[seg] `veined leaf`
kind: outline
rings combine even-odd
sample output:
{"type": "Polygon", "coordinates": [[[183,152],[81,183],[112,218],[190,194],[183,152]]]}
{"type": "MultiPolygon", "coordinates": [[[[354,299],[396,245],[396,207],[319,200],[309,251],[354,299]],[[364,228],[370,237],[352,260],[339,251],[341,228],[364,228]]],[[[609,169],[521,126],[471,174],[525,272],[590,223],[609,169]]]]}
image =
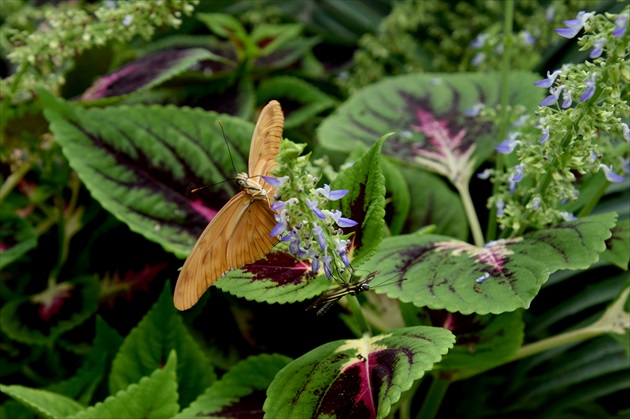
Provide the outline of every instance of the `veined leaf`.
{"type": "Polygon", "coordinates": [[[205,49],[196,48],[192,49],[172,49],[155,52],[144,56],[109,74],[97,80],[93,84],[81,97],[81,101],[90,101],[103,98],[119,96],[150,89],[173,77],[189,69],[195,64],[204,60],[209,60],[221,62],[226,62],[225,59],[205,49]]]}
{"type": "Polygon", "coordinates": [[[168,282],[155,305],[125,339],[113,363],[109,381],[109,387],[112,394],[124,389],[131,384],[138,382],[140,378],[148,375],[157,368],[163,365],[167,354],[173,349],[179,354],[180,360],[177,367],[177,377],[180,402],[184,405],[188,404],[216,379],[214,370],[208,359],[186,328],[181,317],[174,307],[172,301],[172,290],[168,282]]]}
{"type": "Polygon", "coordinates": [[[606,241],[607,250],[602,254],[602,258],[624,270],[627,271],[630,260],[630,219],[626,219],[624,220],[618,221],[617,225],[612,229],[612,237],[606,241]]]}
{"type": "MultiPolygon", "coordinates": [[[[453,182],[462,178],[468,179],[475,167],[494,151],[494,147],[503,139],[497,138],[497,129],[492,123],[467,116],[463,113],[478,103],[493,107],[500,102],[500,85],[497,81],[497,74],[469,74],[415,74],[393,77],[366,87],[355,94],[321,125],[318,134],[321,144],[329,149],[350,151],[359,143],[369,146],[378,138],[388,132],[397,131],[383,147],[383,153],[416,167],[422,167],[444,176],[453,182]]],[[[534,110],[540,99],[540,94],[533,85],[539,76],[528,73],[513,73],[508,92],[509,104],[518,104],[534,110]]]]}
{"type": "Polygon", "coordinates": [[[183,419],[194,417],[262,417],[263,411],[263,405],[266,390],[278,372],[290,362],[290,358],[275,354],[263,354],[250,357],[242,361],[229,370],[221,379],[217,381],[200,396],[187,408],[181,411],[175,418],[183,419]]]}
{"type": "Polygon", "coordinates": [[[2,217],[0,232],[0,268],[3,268],[19,258],[30,250],[36,247],[37,243],[37,235],[35,230],[29,222],[16,215],[8,214],[2,217]]]}
{"type": "MultiPolygon", "coordinates": [[[[83,110],[75,107],[42,90],[41,98],[51,129],[73,168],[94,196],[105,208],[135,231],[181,257],[186,256],[207,224],[238,189],[229,182],[194,193],[189,192],[195,188],[234,178],[230,157],[219,126],[216,122],[219,117],[216,113],[175,107],[139,106],[83,110]]],[[[237,168],[245,169],[253,125],[228,116],[221,116],[221,121],[232,143],[232,157],[237,168]]]]}
{"type": "Polygon", "coordinates": [[[93,406],[71,416],[76,419],[83,418],[115,419],[122,418],[162,418],[171,417],[180,410],[177,401],[177,360],[176,353],[173,349],[169,354],[164,367],[156,369],[150,376],[141,378],[138,383],[129,385],[126,389],[122,390],[93,406]]]}
{"type": "Polygon", "coordinates": [[[399,400],[402,391],[409,389],[414,381],[423,376],[453,345],[454,337],[447,329],[419,326],[397,329],[383,335],[331,342],[317,348],[295,360],[280,371],[268,389],[264,409],[268,417],[343,417],[384,418],[389,412],[392,404],[399,400]]]}
{"type": "Polygon", "coordinates": [[[417,306],[463,313],[496,314],[521,308],[527,308],[551,273],[561,269],[585,269],[598,260],[600,254],[605,248],[605,243],[615,222],[616,214],[602,214],[560,224],[516,238],[488,243],[482,248],[444,236],[430,235],[410,235],[393,237],[385,239],[376,255],[362,268],[368,270],[380,270],[384,276],[399,276],[399,282],[379,287],[375,291],[417,306]]]}
{"type": "Polygon", "coordinates": [[[374,254],[383,237],[385,210],[385,181],[381,167],[381,150],[385,141],[390,135],[384,135],[350,167],[339,173],[330,186],[332,190],[349,190],[348,194],[339,201],[334,201],[330,203],[331,208],[341,210],[344,217],[349,218],[357,222],[357,226],[343,229],[344,234],[355,233],[350,237],[351,243],[350,260],[356,268],[374,254]]]}
{"type": "Polygon", "coordinates": [[[86,408],[79,403],[65,396],[53,392],[16,385],[6,386],[0,384],[0,390],[44,418],[51,419],[66,417],[70,416],[86,408]]]}

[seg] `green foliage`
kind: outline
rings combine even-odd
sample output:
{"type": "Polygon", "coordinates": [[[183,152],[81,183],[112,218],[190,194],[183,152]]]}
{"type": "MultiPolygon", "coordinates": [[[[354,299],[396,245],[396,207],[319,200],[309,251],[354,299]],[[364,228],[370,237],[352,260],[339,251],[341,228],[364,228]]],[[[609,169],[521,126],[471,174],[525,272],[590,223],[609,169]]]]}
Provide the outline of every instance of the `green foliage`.
{"type": "MultiPolygon", "coordinates": [[[[5,417],[371,417],[617,417],[627,412],[630,305],[627,269],[630,257],[628,74],[628,9],[624,3],[569,0],[546,2],[312,1],[200,2],[192,0],[139,1],[2,3],[0,35],[2,69],[0,117],[0,416],[5,417]],[[280,242],[260,260],[225,272],[192,309],[180,314],[172,305],[172,283],[197,237],[240,187],[229,181],[248,166],[250,144],[259,108],[277,99],[284,115],[284,131],[273,179],[263,179],[275,188],[265,197],[258,193],[258,175],[246,180],[251,199],[269,199],[280,242]]],[[[246,227],[271,234],[253,217],[246,227]]],[[[205,290],[202,271],[192,279],[205,290]]],[[[246,234],[244,246],[258,245],[246,234]]]]}

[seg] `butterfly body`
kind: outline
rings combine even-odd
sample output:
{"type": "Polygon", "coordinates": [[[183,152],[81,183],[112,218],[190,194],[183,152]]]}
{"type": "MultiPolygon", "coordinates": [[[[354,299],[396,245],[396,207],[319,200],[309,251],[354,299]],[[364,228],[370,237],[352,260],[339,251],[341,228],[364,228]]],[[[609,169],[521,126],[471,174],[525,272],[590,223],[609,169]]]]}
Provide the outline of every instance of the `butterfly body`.
{"type": "Polygon", "coordinates": [[[355,282],[351,282],[326,292],[320,296],[317,300],[307,307],[307,310],[317,309],[316,313],[318,317],[323,314],[333,305],[340,300],[343,296],[350,295],[357,295],[362,292],[371,290],[369,284],[381,271],[377,271],[370,274],[365,278],[355,282]]]}
{"type": "Polygon", "coordinates": [[[279,239],[268,236],[276,222],[269,197],[274,195],[274,188],[262,178],[277,166],[275,160],[281,141],[284,118],[280,104],[276,101],[271,101],[261,112],[253,134],[248,165],[248,173],[238,173],[235,180],[241,189],[215,216],[200,236],[181,269],[174,293],[174,306],[180,310],[185,310],[193,306],[207,289],[229,270],[236,269],[260,259],[273,248],[279,239]]]}

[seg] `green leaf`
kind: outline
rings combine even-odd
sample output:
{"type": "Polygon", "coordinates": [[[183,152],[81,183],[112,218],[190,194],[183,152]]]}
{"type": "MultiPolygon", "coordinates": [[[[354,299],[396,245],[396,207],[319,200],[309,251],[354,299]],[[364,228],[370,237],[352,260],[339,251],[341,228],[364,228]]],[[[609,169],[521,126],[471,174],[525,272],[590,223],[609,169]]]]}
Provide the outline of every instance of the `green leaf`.
{"type": "Polygon", "coordinates": [[[81,101],[90,101],[104,98],[120,96],[136,92],[148,90],[186,71],[192,66],[202,61],[209,60],[225,63],[227,61],[221,57],[212,53],[206,49],[193,48],[191,49],[171,49],[159,51],[142,56],[121,68],[97,80],[93,84],[81,97],[81,101]]]}
{"type": "Polygon", "coordinates": [[[404,227],[404,231],[411,233],[421,228],[432,224],[436,226],[435,234],[440,234],[467,241],[469,228],[462,202],[458,194],[451,190],[449,186],[439,177],[420,169],[400,168],[407,182],[411,199],[411,210],[404,227]]]}
{"type": "Polygon", "coordinates": [[[605,248],[605,243],[615,222],[616,214],[602,214],[560,224],[516,238],[489,243],[481,248],[445,236],[429,235],[406,235],[385,239],[376,255],[362,268],[371,271],[380,270],[383,276],[399,277],[399,281],[374,289],[378,293],[386,293],[389,297],[412,303],[417,306],[463,313],[496,314],[521,308],[527,308],[551,273],[560,269],[585,269],[598,260],[600,254],[605,248]]]}
{"type": "Polygon", "coordinates": [[[401,233],[403,229],[411,208],[411,196],[404,177],[401,171],[387,159],[381,159],[382,169],[385,178],[386,194],[386,202],[391,202],[391,210],[385,211],[391,214],[391,221],[389,224],[390,235],[397,235],[401,233]]]}
{"type": "Polygon", "coordinates": [[[259,103],[266,103],[270,100],[274,99],[278,100],[282,103],[293,103],[301,105],[299,108],[290,110],[285,117],[285,129],[299,128],[317,115],[335,106],[336,102],[333,98],[321,91],[311,84],[299,78],[287,76],[278,76],[266,80],[261,83],[257,90],[257,95],[259,103]]]}
{"type": "Polygon", "coordinates": [[[228,14],[214,13],[200,13],[195,16],[208,27],[214,33],[222,37],[230,39],[235,46],[244,57],[238,56],[241,60],[247,57],[253,57],[257,55],[257,48],[243,26],[237,18],[228,14]]]}
{"type": "Polygon", "coordinates": [[[187,408],[181,411],[175,418],[208,417],[262,417],[265,392],[278,372],[290,362],[290,358],[275,354],[263,354],[250,357],[242,361],[229,370],[221,379],[217,381],[200,396],[187,408]]]}
{"type": "Polygon", "coordinates": [[[364,337],[360,339],[335,341],[321,346],[295,360],[280,371],[268,389],[264,409],[268,417],[371,417],[384,418],[389,412],[392,404],[398,401],[402,392],[410,388],[413,382],[423,376],[425,371],[430,370],[453,345],[454,337],[449,331],[439,328],[419,326],[399,329],[373,337],[364,337]]]}
{"type": "MultiPolygon", "coordinates": [[[[229,181],[196,193],[190,193],[194,188],[223,181],[234,177],[232,162],[217,121],[219,114],[196,109],[149,106],[138,106],[82,110],[54,97],[46,91],[40,91],[41,100],[56,140],[61,146],[71,165],[95,198],[110,212],[134,231],[160,244],[167,250],[181,257],[187,256],[195,242],[210,220],[230,198],[238,192],[238,188],[229,181]]],[[[232,155],[236,167],[244,171],[254,125],[228,116],[221,116],[221,122],[232,143],[232,155]]]]}
{"type": "Polygon", "coordinates": [[[0,269],[5,267],[22,256],[30,250],[36,247],[37,243],[37,235],[35,230],[29,222],[21,217],[11,214],[7,214],[2,217],[0,228],[0,269]]]}
{"type": "Polygon", "coordinates": [[[131,384],[125,389],[120,391],[101,402],[80,412],[72,417],[77,419],[82,418],[116,419],[121,418],[164,418],[171,417],[179,411],[177,387],[177,358],[176,353],[173,349],[169,354],[166,363],[163,368],[157,368],[149,377],[144,377],[136,384],[131,384]]]}
{"type": "Polygon", "coordinates": [[[118,353],[113,362],[109,382],[110,393],[115,393],[138,381],[141,377],[149,375],[151,371],[163,365],[167,354],[173,349],[178,353],[180,360],[177,367],[177,378],[179,385],[179,398],[182,405],[186,405],[195,398],[216,379],[213,367],[204,353],[189,333],[182,320],[181,316],[175,309],[172,302],[172,292],[168,281],[158,300],[147,314],[125,339],[118,353]]]}
{"type": "Polygon", "coordinates": [[[618,221],[617,225],[611,230],[612,234],[612,237],[606,241],[606,251],[602,253],[602,260],[603,259],[626,271],[627,271],[630,260],[630,219],[618,221]]]}
{"type": "Polygon", "coordinates": [[[485,370],[501,365],[519,350],[524,338],[524,324],[522,320],[522,311],[482,316],[476,315],[466,316],[456,313],[451,313],[440,311],[439,314],[446,317],[441,323],[456,336],[456,344],[443,359],[438,366],[441,370],[485,370]]]}
{"type": "Polygon", "coordinates": [[[65,396],[45,390],[35,389],[18,385],[9,385],[11,386],[0,385],[0,390],[6,394],[19,402],[40,416],[51,419],[56,418],[67,417],[85,409],[85,406],[65,396]]]}
{"type": "MultiPolygon", "coordinates": [[[[498,74],[414,74],[392,77],[369,86],[357,92],[332,115],[323,122],[317,132],[322,146],[333,150],[350,151],[359,143],[370,147],[383,133],[397,131],[383,147],[383,153],[413,166],[428,169],[445,176],[452,181],[459,178],[468,178],[474,168],[493,152],[496,145],[503,139],[497,137],[498,129],[490,122],[464,115],[464,111],[479,102],[492,108],[500,103],[500,85],[497,81],[498,74]]],[[[540,100],[540,93],[532,84],[540,78],[532,73],[517,72],[512,74],[508,91],[508,104],[524,106],[526,110],[534,110],[540,100]]]]}
{"type": "Polygon", "coordinates": [[[78,326],[90,317],[98,309],[99,284],[94,276],[84,276],[59,284],[53,284],[53,288],[60,288],[61,294],[54,296],[54,300],[43,297],[50,288],[35,296],[25,297],[6,302],[0,311],[0,327],[10,338],[24,343],[42,345],[49,345],[62,334],[78,326]],[[35,298],[43,298],[50,301],[53,308],[58,303],[58,311],[46,315],[44,308],[46,302],[36,302],[35,298]]]}
{"type": "Polygon", "coordinates": [[[390,135],[384,135],[350,167],[343,171],[332,181],[330,186],[332,190],[349,190],[348,194],[339,201],[331,201],[330,206],[334,209],[340,209],[344,217],[349,218],[357,222],[357,226],[343,229],[344,234],[355,233],[350,237],[351,241],[349,255],[354,267],[358,267],[375,253],[383,237],[385,210],[385,180],[381,168],[381,150],[385,141],[390,135]]]}

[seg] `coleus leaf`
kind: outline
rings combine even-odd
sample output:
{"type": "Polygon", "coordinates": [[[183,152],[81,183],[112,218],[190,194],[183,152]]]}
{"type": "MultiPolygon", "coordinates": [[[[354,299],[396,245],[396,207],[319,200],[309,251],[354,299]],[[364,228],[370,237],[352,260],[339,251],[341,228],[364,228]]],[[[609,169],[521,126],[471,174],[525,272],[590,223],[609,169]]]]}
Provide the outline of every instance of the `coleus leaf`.
{"type": "Polygon", "coordinates": [[[400,277],[399,282],[379,287],[374,291],[418,306],[464,313],[496,314],[521,308],[527,308],[551,273],[561,269],[585,269],[598,260],[600,254],[605,248],[605,242],[611,235],[610,230],[615,224],[616,214],[603,214],[584,218],[527,234],[522,237],[492,242],[482,248],[444,236],[430,235],[404,235],[385,239],[376,255],[361,268],[368,270],[380,270],[383,275],[400,277]]]}
{"type": "Polygon", "coordinates": [[[138,91],[148,90],[186,71],[199,62],[208,60],[226,63],[225,59],[205,49],[197,48],[189,49],[169,49],[148,54],[97,80],[93,84],[81,97],[81,101],[90,101],[103,98],[125,95],[138,91]]]}
{"type": "Polygon", "coordinates": [[[179,355],[181,360],[177,367],[177,378],[180,402],[184,405],[188,404],[216,379],[214,369],[203,351],[189,333],[181,317],[174,307],[172,301],[172,291],[168,281],[158,300],[136,327],[127,336],[113,362],[109,380],[110,393],[114,394],[139,380],[164,363],[166,355],[171,349],[175,349],[179,355]]]}
{"type": "MultiPolygon", "coordinates": [[[[81,110],[41,90],[41,100],[52,131],[71,165],[96,199],[110,212],[136,232],[160,244],[167,250],[183,258],[187,256],[195,242],[209,221],[229,198],[238,192],[237,187],[229,181],[194,194],[189,192],[194,188],[223,181],[235,177],[229,155],[219,126],[216,122],[219,117],[216,113],[184,108],[148,106],[140,106],[81,110]]],[[[232,142],[232,157],[237,168],[245,169],[253,125],[229,116],[221,116],[221,121],[232,142]]]]}
{"type": "Polygon", "coordinates": [[[31,224],[26,220],[16,215],[8,214],[2,217],[0,228],[0,268],[3,268],[19,258],[30,250],[36,247],[37,243],[37,233],[31,224]]]}
{"type": "Polygon", "coordinates": [[[382,418],[388,414],[392,405],[400,398],[401,392],[410,388],[413,382],[424,375],[453,345],[454,337],[449,331],[441,328],[420,326],[398,329],[373,337],[364,337],[360,339],[335,341],[321,346],[295,360],[280,371],[268,389],[264,409],[267,417],[345,417],[382,418]]]}
{"type": "Polygon", "coordinates": [[[201,395],[187,408],[174,417],[182,419],[194,417],[262,417],[266,390],[278,372],[292,360],[286,356],[275,354],[262,354],[250,357],[240,362],[229,370],[221,379],[217,381],[201,395]]]}
{"type": "Polygon", "coordinates": [[[84,409],[84,406],[68,397],[50,391],[26,387],[19,385],[9,385],[11,386],[0,385],[0,391],[16,400],[34,412],[39,416],[49,419],[63,418],[71,416],[84,409]]]}
{"type": "Polygon", "coordinates": [[[309,261],[303,260],[298,260],[288,252],[287,245],[277,245],[277,250],[271,252],[261,259],[251,264],[246,265],[239,269],[230,270],[216,282],[215,286],[238,297],[259,302],[276,303],[289,303],[303,301],[322,293],[330,286],[330,281],[323,275],[316,277],[311,272],[311,265],[309,261]]]}
{"type": "Polygon", "coordinates": [[[630,260],[630,219],[619,220],[617,224],[611,231],[612,235],[606,242],[606,251],[602,253],[602,258],[620,268],[627,271],[630,260]]]}
{"type": "MultiPolygon", "coordinates": [[[[500,87],[497,74],[416,74],[393,77],[371,85],[357,92],[332,115],[323,122],[318,131],[318,137],[323,146],[333,150],[350,151],[359,143],[369,146],[385,132],[397,131],[383,148],[383,153],[402,161],[409,165],[424,168],[445,176],[454,183],[467,182],[474,168],[494,151],[494,147],[502,140],[497,137],[497,128],[490,122],[467,116],[463,113],[479,102],[492,107],[500,102],[500,87]]],[[[540,95],[533,85],[538,76],[528,73],[516,73],[511,77],[508,95],[510,105],[518,104],[532,110],[536,108],[540,95]]]]}
{"type": "Polygon", "coordinates": [[[90,317],[98,309],[99,285],[94,276],[82,276],[66,282],[58,283],[51,283],[47,289],[36,295],[12,300],[4,304],[0,312],[0,328],[11,338],[17,341],[30,344],[49,345],[62,334],[78,326],[90,317]]]}
{"type": "Polygon", "coordinates": [[[177,358],[175,350],[171,350],[163,367],[159,367],[148,376],[141,378],[138,383],[134,383],[99,403],[82,411],[70,417],[77,418],[109,418],[113,419],[122,418],[160,418],[171,417],[179,411],[177,387],[177,358]]]}
{"type": "Polygon", "coordinates": [[[383,237],[385,210],[385,181],[381,168],[381,150],[385,141],[390,135],[384,135],[350,167],[341,172],[331,183],[330,188],[334,190],[349,190],[348,194],[338,201],[331,201],[330,206],[334,209],[340,209],[344,217],[352,219],[358,223],[355,227],[343,228],[344,234],[355,233],[350,237],[351,241],[349,255],[354,267],[358,267],[375,253],[383,237]]]}
{"type": "Polygon", "coordinates": [[[285,129],[299,128],[305,123],[320,113],[335,106],[336,102],[333,98],[327,95],[313,85],[297,77],[283,76],[279,76],[267,79],[261,83],[256,92],[259,103],[265,103],[272,99],[280,100],[283,104],[283,108],[288,111],[285,117],[285,129]],[[291,103],[300,105],[297,109],[291,109],[291,103]]]}

